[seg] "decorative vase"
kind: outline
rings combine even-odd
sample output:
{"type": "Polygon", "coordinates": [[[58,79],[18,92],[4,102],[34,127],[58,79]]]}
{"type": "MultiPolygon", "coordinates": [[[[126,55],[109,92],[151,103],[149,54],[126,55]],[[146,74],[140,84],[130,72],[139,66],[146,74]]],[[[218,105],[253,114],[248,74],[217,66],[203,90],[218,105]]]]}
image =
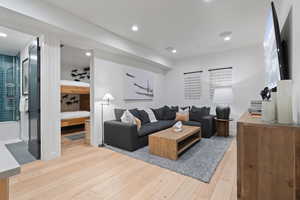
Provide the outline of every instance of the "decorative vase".
{"type": "Polygon", "coordinates": [[[284,124],[292,124],[293,122],[292,103],[292,81],[290,80],[283,80],[278,82],[277,91],[277,106],[278,118],[278,122],[284,124]]]}
{"type": "Polygon", "coordinates": [[[218,119],[222,119],[229,120],[230,114],[230,107],[228,106],[217,106],[216,111],[216,115],[218,119]]]}
{"type": "Polygon", "coordinates": [[[270,101],[263,101],[262,104],[262,120],[268,122],[274,122],[275,120],[275,106],[274,102],[270,101]]]}
{"type": "Polygon", "coordinates": [[[271,101],[273,102],[275,111],[275,121],[279,120],[278,119],[277,103],[277,92],[272,92],[271,95],[271,101]]]}

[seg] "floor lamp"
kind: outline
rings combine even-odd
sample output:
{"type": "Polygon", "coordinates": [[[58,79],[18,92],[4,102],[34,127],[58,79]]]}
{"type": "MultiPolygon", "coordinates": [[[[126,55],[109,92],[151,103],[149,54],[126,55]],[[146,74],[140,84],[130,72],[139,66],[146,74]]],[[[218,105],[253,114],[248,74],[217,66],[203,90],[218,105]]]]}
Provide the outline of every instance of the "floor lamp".
{"type": "Polygon", "coordinates": [[[110,93],[106,93],[103,97],[102,99],[103,101],[101,103],[101,118],[102,130],[101,128],[102,132],[102,141],[100,145],[98,146],[103,147],[105,146],[104,139],[104,121],[103,116],[104,118],[103,110],[104,112],[104,106],[106,105],[110,105],[110,101],[113,101],[114,99],[114,98],[110,93]]]}

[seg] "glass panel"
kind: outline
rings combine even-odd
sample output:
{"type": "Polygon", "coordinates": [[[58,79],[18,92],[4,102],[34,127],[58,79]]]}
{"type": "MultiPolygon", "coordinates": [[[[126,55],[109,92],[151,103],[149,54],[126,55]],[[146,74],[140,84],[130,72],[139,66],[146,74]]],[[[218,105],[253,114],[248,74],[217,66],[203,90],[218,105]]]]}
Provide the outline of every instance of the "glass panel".
{"type": "Polygon", "coordinates": [[[11,121],[15,121],[19,120],[19,102],[20,92],[19,88],[20,82],[19,83],[20,76],[19,78],[20,72],[20,63],[19,58],[18,56],[14,56],[0,55],[0,122],[11,121]]]}

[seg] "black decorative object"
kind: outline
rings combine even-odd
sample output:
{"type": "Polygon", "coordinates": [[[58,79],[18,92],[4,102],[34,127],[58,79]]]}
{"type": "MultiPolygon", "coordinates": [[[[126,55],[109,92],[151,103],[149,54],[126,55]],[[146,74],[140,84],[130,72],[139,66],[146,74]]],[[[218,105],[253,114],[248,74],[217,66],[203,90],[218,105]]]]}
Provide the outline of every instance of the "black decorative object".
{"type": "Polygon", "coordinates": [[[271,97],[271,90],[267,87],[265,87],[261,92],[260,94],[262,98],[264,101],[268,101],[271,97]]]}
{"type": "Polygon", "coordinates": [[[216,110],[216,114],[218,119],[222,119],[229,120],[230,116],[230,107],[228,106],[217,106],[216,110]]]}

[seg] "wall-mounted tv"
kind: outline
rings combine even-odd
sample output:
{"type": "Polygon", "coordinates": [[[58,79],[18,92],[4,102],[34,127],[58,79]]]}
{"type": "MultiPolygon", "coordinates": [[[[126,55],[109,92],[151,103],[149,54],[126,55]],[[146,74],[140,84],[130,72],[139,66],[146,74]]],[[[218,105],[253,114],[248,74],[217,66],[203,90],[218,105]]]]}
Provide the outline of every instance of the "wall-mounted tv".
{"type": "Polygon", "coordinates": [[[281,34],[277,15],[276,10],[274,4],[274,2],[271,2],[271,7],[269,15],[267,20],[267,24],[264,41],[265,56],[266,72],[266,86],[270,88],[271,89],[278,87],[277,86],[278,81],[288,79],[288,68],[287,63],[285,63],[284,55],[284,51],[285,49],[283,45],[283,41],[281,39],[281,34]]]}

